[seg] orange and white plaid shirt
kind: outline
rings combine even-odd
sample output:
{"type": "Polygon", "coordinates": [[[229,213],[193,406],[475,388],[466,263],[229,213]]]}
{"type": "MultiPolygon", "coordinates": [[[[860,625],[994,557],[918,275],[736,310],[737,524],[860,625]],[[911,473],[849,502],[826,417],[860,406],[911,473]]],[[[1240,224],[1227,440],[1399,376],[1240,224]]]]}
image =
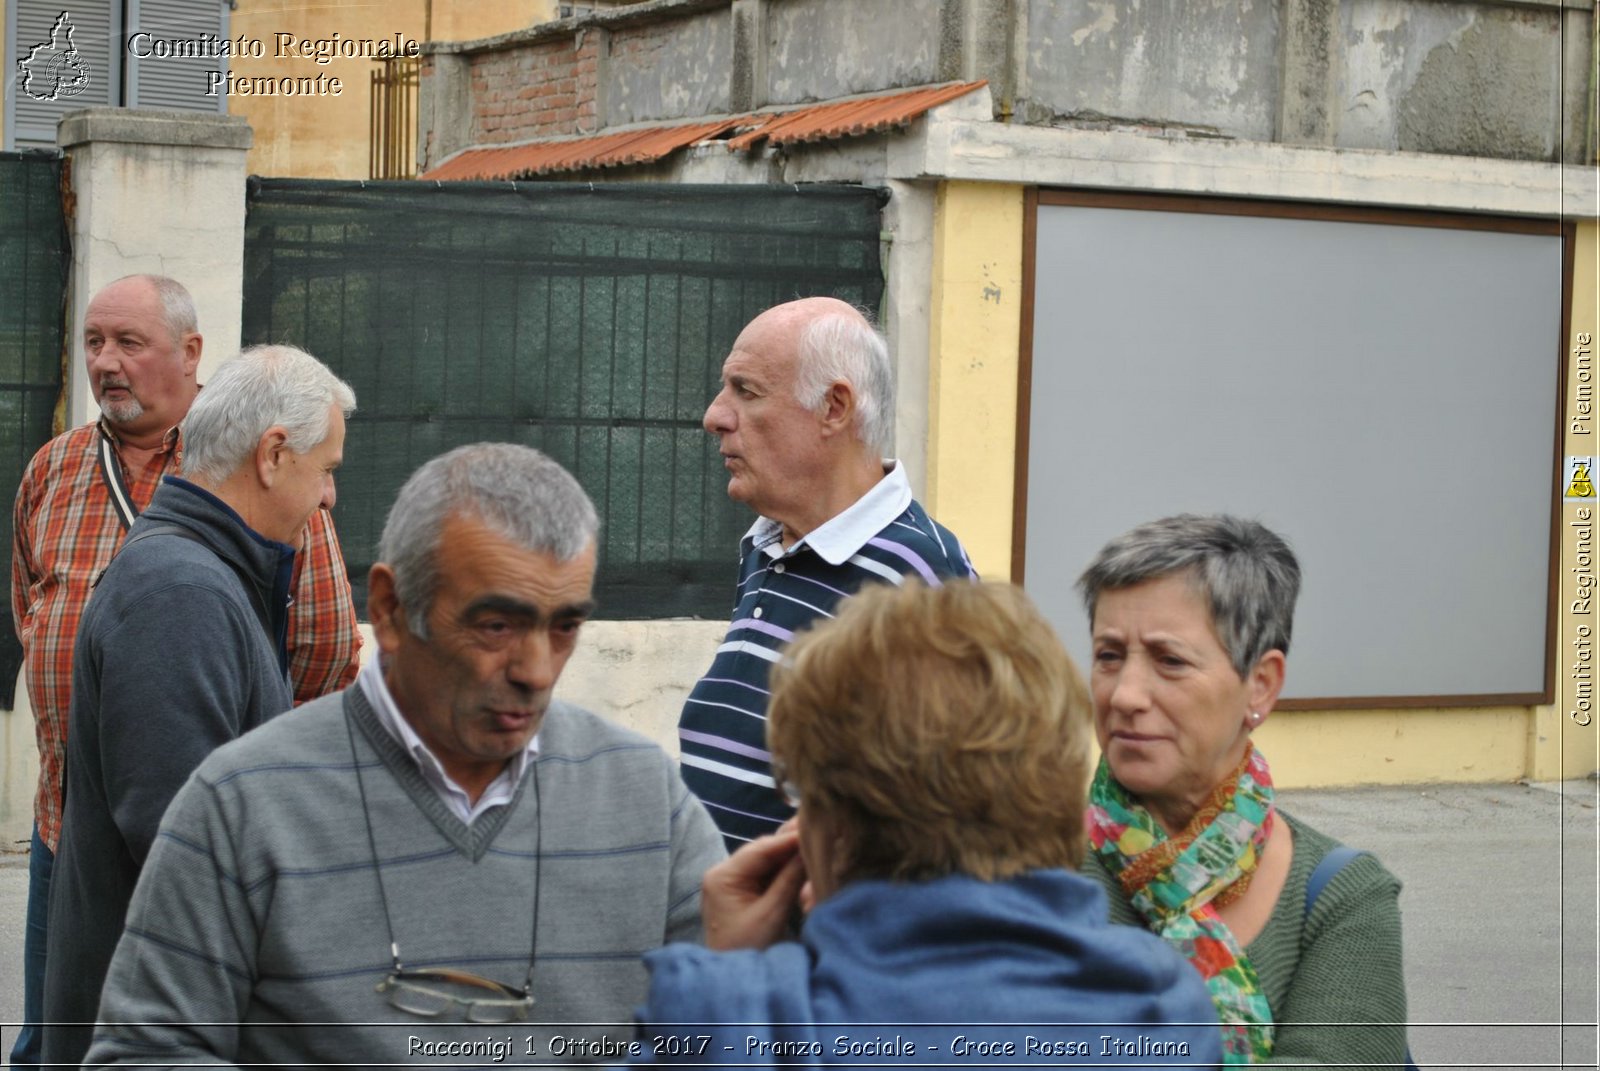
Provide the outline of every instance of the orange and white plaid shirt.
{"type": "MultiPolygon", "coordinates": [[[[34,815],[42,839],[54,852],[59,838],[62,804],[62,784],[75,636],[90,590],[126,535],[99,468],[98,455],[102,436],[116,447],[128,493],[140,512],[148,505],[163,475],[180,471],[182,449],[179,428],[173,428],[141,472],[130,468],[113,430],[102,421],[73,429],[53,439],[38,451],[24,473],[15,502],[12,574],[12,613],[24,654],[26,680],[34,716],[41,768],[34,815]]],[[[357,677],[361,641],[348,576],[330,515],[320,508],[313,514],[296,557],[288,635],[290,679],[297,704],[347,686],[357,677]]]]}

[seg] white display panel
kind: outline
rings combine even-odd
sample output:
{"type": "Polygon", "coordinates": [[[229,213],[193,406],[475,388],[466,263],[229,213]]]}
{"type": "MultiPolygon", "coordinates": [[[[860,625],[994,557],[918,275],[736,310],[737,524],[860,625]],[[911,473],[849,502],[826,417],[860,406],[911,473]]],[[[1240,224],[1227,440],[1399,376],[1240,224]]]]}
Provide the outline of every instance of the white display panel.
{"type": "Polygon", "coordinates": [[[1304,574],[1285,692],[1286,698],[1467,702],[1547,693],[1555,446],[1563,300],[1562,238],[1552,223],[1546,233],[1049,203],[1037,207],[1027,454],[1025,584],[1085,666],[1088,627],[1074,581],[1104,541],[1140,522],[1179,512],[1231,512],[1257,518],[1291,540],[1304,574]]]}

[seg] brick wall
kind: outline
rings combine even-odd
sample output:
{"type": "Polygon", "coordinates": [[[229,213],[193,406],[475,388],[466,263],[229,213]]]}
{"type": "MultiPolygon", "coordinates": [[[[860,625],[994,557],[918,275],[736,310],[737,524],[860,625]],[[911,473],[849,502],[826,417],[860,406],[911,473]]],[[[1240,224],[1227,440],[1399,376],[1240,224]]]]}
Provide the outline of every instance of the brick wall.
{"type": "Polygon", "coordinates": [[[470,60],[473,142],[483,144],[516,142],[534,138],[595,132],[598,128],[596,92],[599,54],[604,35],[591,31],[576,39],[571,37],[478,54],[470,60]]]}

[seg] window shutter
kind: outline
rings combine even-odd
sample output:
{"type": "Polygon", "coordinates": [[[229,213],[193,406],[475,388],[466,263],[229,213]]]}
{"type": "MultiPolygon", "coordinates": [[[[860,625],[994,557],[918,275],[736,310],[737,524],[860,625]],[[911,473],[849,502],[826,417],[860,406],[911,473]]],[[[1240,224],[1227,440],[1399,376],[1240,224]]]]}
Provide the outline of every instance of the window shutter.
{"type": "Polygon", "coordinates": [[[72,4],[66,12],[60,0],[11,0],[7,31],[7,49],[5,137],[7,149],[52,148],[56,145],[56,124],[60,117],[73,109],[120,104],[121,49],[115,46],[119,39],[121,3],[108,0],[72,4]],[[67,21],[53,39],[52,31],[65,13],[67,21]],[[28,62],[27,86],[18,62],[28,62]]]}
{"type": "MultiPolygon", "coordinates": [[[[213,95],[207,95],[208,71],[227,72],[230,59],[214,55],[173,57],[149,55],[142,57],[127,53],[127,105],[132,108],[173,109],[206,112],[226,112],[226,97],[219,87],[213,95]]],[[[129,0],[129,36],[140,31],[161,42],[180,42],[192,48],[197,41],[214,47],[229,34],[228,9],[224,0],[129,0]]],[[[150,43],[141,39],[139,52],[151,52],[150,43]]]]}

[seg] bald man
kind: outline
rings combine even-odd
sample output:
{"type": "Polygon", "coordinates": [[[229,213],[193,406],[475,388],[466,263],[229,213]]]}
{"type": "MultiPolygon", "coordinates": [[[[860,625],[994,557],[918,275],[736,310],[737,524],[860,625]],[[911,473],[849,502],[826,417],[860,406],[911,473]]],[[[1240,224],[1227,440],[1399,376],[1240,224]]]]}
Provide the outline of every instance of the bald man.
{"type": "Polygon", "coordinates": [[[707,806],[730,849],[775,829],[793,813],[793,800],[785,800],[781,775],[775,777],[765,738],[768,671],[791,636],[818,618],[831,617],[836,603],[870,582],[900,583],[908,576],[937,587],[946,577],[969,578],[975,574],[959,541],[915,503],[903,465],[884,456],[894,404],[893,373],[884,339],[860,311],[834,298],[812,297],[769,308],[744,328],[722,366],[722,387],[703,417],[706,430],[718,438],[731,497],[759,514],[741,542],[740,569],[731,626],[710,668],[691,691],[679,721],[683,779],[707,806]]]}

